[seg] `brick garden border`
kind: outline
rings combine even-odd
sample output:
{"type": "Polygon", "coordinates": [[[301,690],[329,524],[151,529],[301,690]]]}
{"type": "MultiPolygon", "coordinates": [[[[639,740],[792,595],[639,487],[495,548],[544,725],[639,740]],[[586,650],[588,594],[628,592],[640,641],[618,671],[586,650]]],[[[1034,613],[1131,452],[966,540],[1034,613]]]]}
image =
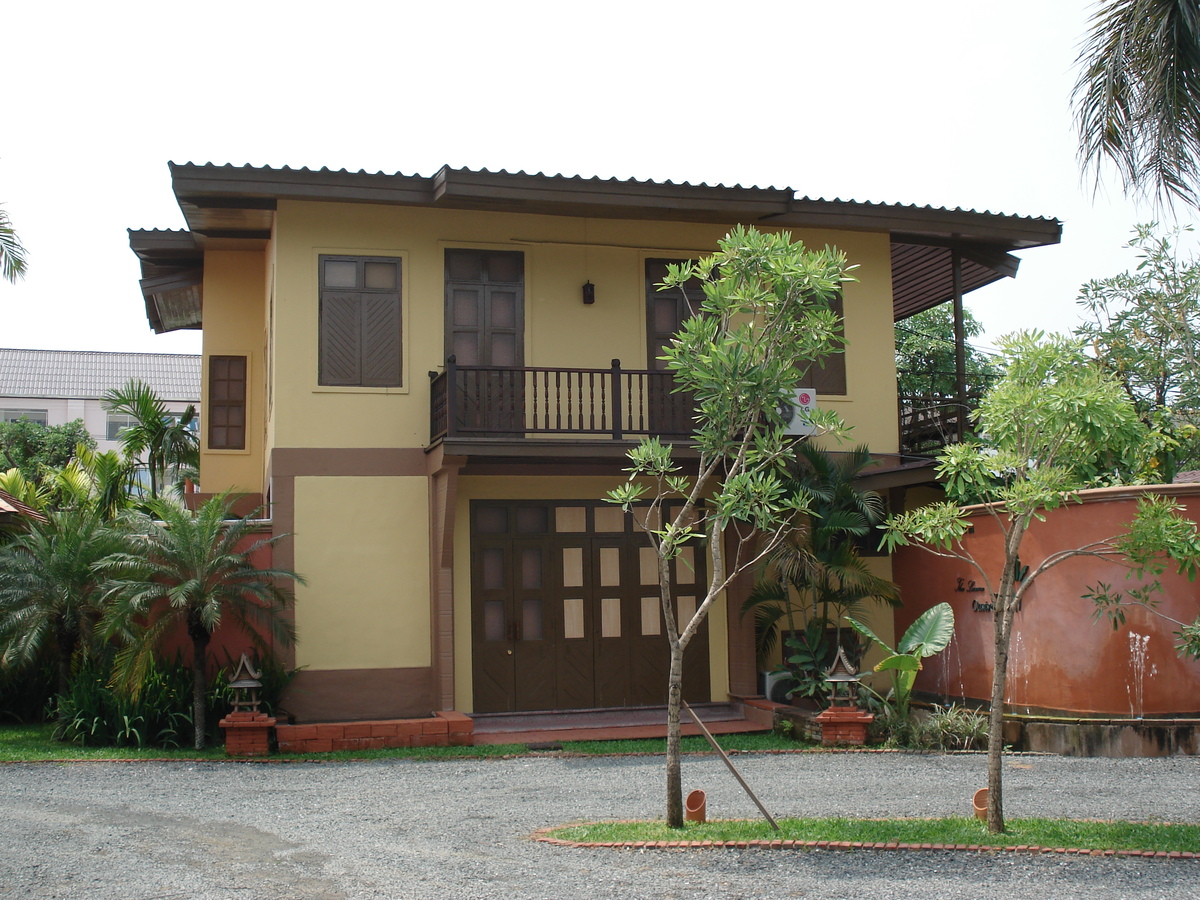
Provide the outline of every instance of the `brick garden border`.
{"type": "Polygon", "coordinates": [[[1200,860],[1200,854],[1186,851],[1097,850],[1074,848],[1029,846],[1025,845],[1011,846],[890,842],[869,842],[793,840],[703,841],[649,841],[603,842],[572,841],[551,837],[550,832],[561,826],[552,826],[534,831],[532,840],[552,845],[575,848],[629,850],[665,850],[672,851],[726,849],[749,850],[809,850],[936,851],[956,851],[980,853],[1007,853],[1033,855],[1051,855],[1186,860],[1200,860]]]}

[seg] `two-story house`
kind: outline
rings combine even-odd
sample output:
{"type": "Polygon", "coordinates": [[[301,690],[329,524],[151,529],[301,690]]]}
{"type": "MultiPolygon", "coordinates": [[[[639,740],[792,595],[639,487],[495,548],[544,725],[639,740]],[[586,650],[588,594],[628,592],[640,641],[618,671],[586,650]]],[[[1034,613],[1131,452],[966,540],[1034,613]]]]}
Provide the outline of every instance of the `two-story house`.
{"type": "MultiPolygon", "coordinates": [[[[893,321],[1017,271],[1010,251],[1058,242],[1057,221],[959,210],[807,199],[790,190],[593,179],[442,168],[433,177],[189,164],[171,166],[172,187],[186,217],[187,231],[130,231],[149,319],[156,331],[203,327],[202,483],[206,491],[236,489],[265,499],[275,531],[294,535],[276,551],[276,561],[305,575],[294,610],[299,639],[287,707],[302,721],[423,715],[434,709],[473,712],[631,707],[663,702],[667,653],[653,567],[631,518],[601,499],[621,480],[625,451],[644,434],[661,434],[685,448],[688,419],[656,358],[689,310],[685,296],[655,290],[666,262],[708,254],[734,223],[787,230],[810,245],[837,245],[859,266],[842,299],[847,352],[811,374],[820,402],[837,410],[879,457],[873,483],[886,488],[930,477],[899,458],[893,321]]],[[[739,617],[739,598],[726,598],[690,649],[685,691],[689,699],[724,701],[756,690],[752,622],[739,617]]],[[[676,601],[685,612],[695,604],[706,560],[680,560],[673,573],[676,601]]]]}

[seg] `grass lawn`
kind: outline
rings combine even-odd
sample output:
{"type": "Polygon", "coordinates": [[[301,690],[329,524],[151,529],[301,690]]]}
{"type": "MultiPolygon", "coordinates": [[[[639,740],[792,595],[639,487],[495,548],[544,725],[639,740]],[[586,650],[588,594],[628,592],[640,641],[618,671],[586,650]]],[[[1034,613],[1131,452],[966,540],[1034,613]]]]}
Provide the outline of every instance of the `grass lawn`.
{"type": "Polygon", "coordinates": [[[954,844],[1006,847],[1029,846],[1060,848],[1200,852],[1200,825],[1087,821],[1056,819],[1008,819],[1006,834],[990,835],[982,822],[974,818],[869,820],[840,818],[778,819],[781,831],[775,833],[764,820],[714,821],[702,824],[688,822],[682,830],[669,829],[664,822],[597,823],[566,826],[552,830],[549,836],[572,841],[595,842],[674,841],[827,840],[871,843],[954,844]]]}
{"type": "MultiPolygon", "coordinates": [[[[223,747],[212,747],[200,752],[186,747],[176,749],[119,747],[86,747],[53,740],[51,724],[31,725],[0,725],[0,762],[64,760],[91,760],[153,758],[203,759],[226,760],[223,747]]],[[[272,755],[271,759],[336,761],[341,760],[407,758],[417,759],[498,757],[530,753],[525,744],[506,744],[469,747],[436,747],[338,751],[329,753],[272,755]]],[[[586,755],[607,755],[631,753],[665,753],[665,738],[631,741],[563,742],[561,752],[586,755]]],[[[769,734],[736,734],[718,737],[718,741],[726,751],[756,752],[784,749],[799,749],[807,746],[777,735],[769,734]]],[[[703,737],[685,737],[682,742],[684,752],[713,752],[703,737]]]]}

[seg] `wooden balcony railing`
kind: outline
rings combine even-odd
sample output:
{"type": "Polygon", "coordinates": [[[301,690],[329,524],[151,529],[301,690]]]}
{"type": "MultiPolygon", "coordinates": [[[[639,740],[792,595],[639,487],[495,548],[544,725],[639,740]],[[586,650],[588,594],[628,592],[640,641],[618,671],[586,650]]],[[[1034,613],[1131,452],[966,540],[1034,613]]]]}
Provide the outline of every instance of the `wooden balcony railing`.
{"type": "Polygon", "coordinates": [[[620,440],[653,434],[678,440],[691,434],[693,405],[689,394],[672,393],[673,379],[669,372],[621,369],[620,361],[614,359],[609,368],[574,368],[459,366],[451,355],[442,373],[431,373],[431,443],[446,438],[521,438],[542,435],[574,435],[584,438],[620,440]]]}

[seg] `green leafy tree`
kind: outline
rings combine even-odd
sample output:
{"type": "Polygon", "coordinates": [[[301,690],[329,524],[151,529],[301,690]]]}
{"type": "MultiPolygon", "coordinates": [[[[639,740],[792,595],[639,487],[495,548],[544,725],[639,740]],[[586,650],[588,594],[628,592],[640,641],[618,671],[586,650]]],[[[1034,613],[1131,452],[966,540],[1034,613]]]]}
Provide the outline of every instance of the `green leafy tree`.
{"type": "Polygon", "coordinates": [[[62,425],[48,426],[23,418],[14,422],[0,423],[0,470],[18,468],[26,480],[37,483],[46,469],[60,468],[68,464],[74,456],[79,445],[95,450],[96,444],[80,418],[62,425]]]}
{"type": "Polygon", "coordinates": [[[1098,181],[1102,160],[1113,164],[1122,179],[1126,193],[1142,192],[1168,202],[1176,199],[1195,205],[1200,181],[1200,9],[1194,0],[1103,0],[1094,13],[1078,61],[1081,71],[1072,96],[1079,139],[1079,155],[1085,170],[1094,169],[1098,181]]]}
{"type": "Polygon", "coordinates": [[[15,230],[6,211],[0,206],[0,276],[12,284],[25,276],[28,267],[27,252],[15,230]]]}
{"type": "Polygon", "coordinates": [[[212,635],[225,620],[234,622],[263,656],[269,649],[264,634],[282,647],[295,643],[295,628],[286,613],[293,596],[286,582],[304,580],[294,572],[280,568],[258,568],[253,561],[255,553],[282,540],[285,536],[256,537],[256,524],[250,519],[231,516],[232,498],[220,495],[208,501],[193,513],[166,501],[150,502],[155,519],[142,515],[135,531],[135,551],[112,558],[103,568],[113,581],[105,626],[106,634],[119,636],[123,646],[116,658],[116,681],[136,695],[154,659],[154,653],[166,637],[184,627],[192,645],[193,717],[196,750],[204,747],[206,728],[205,698],[207,654],[212,635]]]}
{"type": "Polygon", "coordinates": [[[977,573],[980,582],[994,599],[993,622],[994,668],[990,701],[988,771],[988,829],[993,832],[1004,831],[1002,784],[1003,709],[1007,669],[1014,617],[1026,592],[1048,570],[1074,556],[1126,560],[1132,552],[1145,559],[1165,557],[1188,569],[1196,543],[1179,538],[1188,528],[1142,528],[1150,520],[1179,521],[1157,498],[1142,503],[1130,531],[1137,541],[1120,536],[1052,552],[1038,560],[1021,555],[1023,537],[1043,512],[1073,502],[1078,490],[1094,482],[1096,473],[1121,468],[1143,450],[1148,435],[1123,387],[1085,355],[1081,341],[1034,332],[1019,332],[999,340],[1005,375],[987,394],[976,414],[981,440],[947,447],[940,455],[938,472],[951,499],[893,516],[886,522],[885,543],[889,550],[912,543],[933,554],[962,561],[977,573]],[[970,529],[969,512],[957,502],[980,503],[996,525],[1004,551],[1000,564],[977,556],[962,541],[970,529]],[[1019,563],[1029,564],[1024,578],[1018,576],[1019,563]]]}
{"type": "MultiPolygon", "coordinates": [[[[896,323],[896,362],[900,395],[904,398],[954,399],[957,393],[953,306],[947,303],[930,308],[896,323]]],[[[978,397],[1000,374],[993,357],[968,344],[965,348],[967,396],[978,397]]],[[[968,339],[979,337],[983,332],[983,324],[968,310],[964,309],[964,337],[968,339]]]]}
{"type": "Polygon", "coordinates": [[[102,638],[98,627],[104,611],[105,580],[98,567],[115,555],[130,551],[129,534],[89,509],[70,508],[47,511],[45,522],[33,521],[27,533],[18,535],[0,551],[0,660],[7,667],[35,666],[44,653],[56,660],[58,693],[66,694],[74,666],[94,656],[102,638]]]}
{"type": "MultiPolygon", "coordinates": [[[[609,499],[632,512],[657,555],[661,602],[669,646],[666,820],[671,827],[683,827],[680,749],[683,654],[712,606],[736,576],[776,548],[798,513],[808,512],[807,498],[786,493],[786,466],[794,457],[794,441],[785,437],[782,410],[787,410],[804,366],[838,348],[839,320],[829,306],[850,276],[844,255],[834,249],[808,250],[785,233],[768,234],[739,226],[720,242],[717,254],[672,267],[660,288],[682,287],[694,277],[704,284],[699,316],[688,319],[662,357],[674,377],[674,390],[692,395],[695,405],[693,447],[698,460],[685,469],[674,460],[672,447],[650,437],[629,452],[629,481],[609,493],[609,499]],[[671,562],[688,545],[706,547],[712,561],[704,595],[690,621],[677,621],[669,580],[671,562]]],[[[840,428],[834,415],[821,411],[812,417],[816,427],[840,428]]]]}
{"type": "Polygon", "coordinates": [[[151,500],[158,500],[171,475],[178,477],[183,468],[196,468],[199,459],[198,438],[191,428],[196,416],[196,407],[189,405],[181,416],[176,417],[148,384],[133,378],[122,387],[105,393],[103,401],[111,412],[129,416],[136,421],[119,434],[126,457],[139,463],[148,472],[151,500]]]}
{"type": "Polygon", "coordinates": [[[1171,483],[1178,469],[1200,466],[1200,443],[1197,439],[1197,428],[1200,424],[1200,261],[1178,257],[1179,231],[1156,236],[1153,225],[1140,225],[1128,246],[1139,251],[1140,261],[1136,269],[1109,278],[1090,281],[1081,288],[1078,303],[1090,316],[1074,333],[1087,341],[1100,364],[1121,383],[1144,422],[1156,431],[1160,442],[1155,456],[1158,482],[1171,483]]]}

